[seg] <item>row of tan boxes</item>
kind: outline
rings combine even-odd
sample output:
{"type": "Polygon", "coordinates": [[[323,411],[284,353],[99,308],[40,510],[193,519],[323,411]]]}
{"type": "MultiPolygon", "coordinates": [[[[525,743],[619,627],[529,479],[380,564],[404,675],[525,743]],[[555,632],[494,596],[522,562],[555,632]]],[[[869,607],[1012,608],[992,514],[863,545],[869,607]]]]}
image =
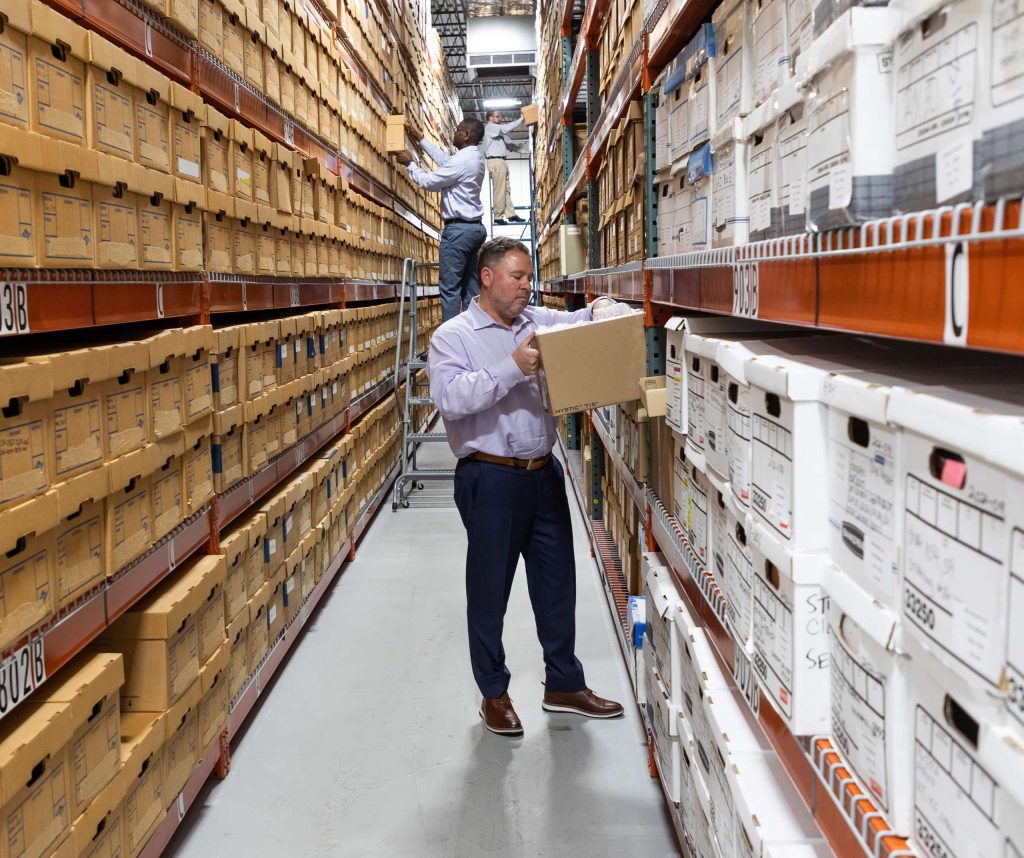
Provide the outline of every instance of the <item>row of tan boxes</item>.
{"type": "MultiPolygon", "coordinates": [[[[0,116],[10,128],[0,136],[0,152],[9,163],[0,189],[16,210],[0,255],[1,264],[20,266],[115,267],[197,270],[203,266],[201,210],[270,228],[343,241],[356,250],[407,255],[423,254],[429,242],[405,221],[348,189],[346,182],[284,146],[205,105],[198,96],[36,0],[18,0],[0,37],[16,65],[6,96],[15,109],[0,116]]],[[[250,260],[241,273],[255,273],[256,252],[237,254],[250,260]]]]}
{"type": "Polygon", "coordinates": [[[223,554],[194,559],[126,613],[6,721],[0,748],[3,842],[16,844],[21,856],[138,855],[199,762],[224,731],[231,703],[283,630],[296,616],[331,561],[341,553],[359,513],[377,492],[397,458],[400,427],[394,400],[375,407],[354,429],[265,502],[257,512],[223,539],[223,554]]]}
{"type": "MultiPolygon", "coordinates": [[[[0,365],[0,392],[9,404],[0,420],[0,486],[4,513],[0,527],[0,607],[0,647],[8,646],[139,557],[182,522],[202,509],[214,494],[229,487],[343,411],[354,398],[387,378],[393,369],[395,317],[393,305],[315,313],[217,330],[204,326],[168,331],[141,340],[29,357],[0,365]]],[[[421,336],[427,338],[439,320],[436,300],[424,301],[421,310],[421,336]]]]}
{"type": "Polygon", "coordinates": [[[598,177],[601,212],[600,220],[602,265],[610,267],[641,259],[645,251],[643,237],[644,213],[644,172],[645,166],[642,113],[642,102],[632,101],[626,114],[615,127],[610,135],[598,177]]]}

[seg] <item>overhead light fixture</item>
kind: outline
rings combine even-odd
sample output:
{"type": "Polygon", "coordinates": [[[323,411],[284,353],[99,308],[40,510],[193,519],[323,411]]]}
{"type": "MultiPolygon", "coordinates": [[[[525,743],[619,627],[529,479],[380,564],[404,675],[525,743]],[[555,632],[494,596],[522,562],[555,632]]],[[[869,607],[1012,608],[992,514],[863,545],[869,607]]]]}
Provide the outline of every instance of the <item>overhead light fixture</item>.
{"type": "Polygon", "coordinates": [[[482,103],[485,109],[506,109],[521,106],[521,100],[512,98],[502,98],[492,98],[484,99],[482,103]]]}

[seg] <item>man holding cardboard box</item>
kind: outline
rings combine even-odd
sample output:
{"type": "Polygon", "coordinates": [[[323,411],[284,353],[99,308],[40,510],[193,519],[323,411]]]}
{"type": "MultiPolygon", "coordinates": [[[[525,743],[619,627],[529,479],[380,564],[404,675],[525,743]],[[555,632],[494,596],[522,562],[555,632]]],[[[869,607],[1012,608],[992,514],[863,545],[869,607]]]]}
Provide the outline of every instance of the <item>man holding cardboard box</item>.
{"type": "Polygon", "coordinates": [[[523,117],[508,123],[501,123],[499,111],[493,111],[488,115],[482,144],[492,187],[492,202],[495,225],[502,225],[524,223],[524,219],[516,214],[512,199],[507,159],[510,149],[514,145],[508,133],[523,124],[523,117]]]}
{"type": "Polygon", "coordinates": [[[455,153],[449,154],[424,137],[407,119],[406,128],[411,138],[417,141],[438,166],[434,172],[429,172],[413,162],[413,155],[407,150],[395,153],[396,160],[406,166],[413,181],[427,191],[440,191],[443,226],[439,249],[439,288],[441,296],[443,320],[447,321],[460,313],[479,292],[475,255],[488,234],[482,224],[483,209],[481,195],[484,172],[484,161],[479,145],[483,137],[483,124],[477,119],[466,119],[457,126],[453,141],[455,153]]]}
{"type": "Polygon", "coordinates": [[[428,362],[432,398],[445,420],[450,446],[459,460],[455,477],[455,499],[467,531],[467,608],[471,662],[475,678],[484,698],[479,713],[489,731],[506,735],[522,735],[523,729],[507,693],[510,677],[502,644],[503,620],[519,555],[524,556],[529,590],[546,669],[543,709],[600,718],[616,717],[624,713],[621,704],[598,697],[586,685],[582,666],[575,655],[575,570],[572,533],[563,466],[550,454],[556,439],[555,423],[542,404],[539,352],[531,345],[538,327],[592,321],[594,307],[611,299],[599,298],[590,307],[571,313],[530,306],[533,272],[529,252],[521,242],[502,237],[483,244],[478,263],[481,292],[464,313],[441,326],[431,340],[428,362]]]}

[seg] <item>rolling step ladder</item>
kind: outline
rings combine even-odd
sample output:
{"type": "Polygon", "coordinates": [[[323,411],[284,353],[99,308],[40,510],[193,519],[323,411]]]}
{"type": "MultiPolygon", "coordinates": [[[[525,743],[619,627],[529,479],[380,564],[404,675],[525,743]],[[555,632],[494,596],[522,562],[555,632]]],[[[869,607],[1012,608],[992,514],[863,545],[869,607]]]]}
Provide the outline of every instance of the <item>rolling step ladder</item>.
{"type": "Polygon", "coordinates": [[[420,263],[409,257],[403,261],[401,291],[399,300],[398,331],[394,376],[395,391],[402,420],[401,470],[394,484],[392,510],[409,507],[409,492],[423,489],[425,481],[453,480],[455,468],[435,468],[421,467],[417,462],[419,446],[424,443],[447,443],[446,431],[430,429],[434,416],[421,427],[413,426],[414,408],[432,405],[427,381],[422,371],[428,366],[418,343],[418,299],[419,295],[418,270],[437,265],[420,263]],[[405,325],[409,336],[405,337],[405,325]]]}

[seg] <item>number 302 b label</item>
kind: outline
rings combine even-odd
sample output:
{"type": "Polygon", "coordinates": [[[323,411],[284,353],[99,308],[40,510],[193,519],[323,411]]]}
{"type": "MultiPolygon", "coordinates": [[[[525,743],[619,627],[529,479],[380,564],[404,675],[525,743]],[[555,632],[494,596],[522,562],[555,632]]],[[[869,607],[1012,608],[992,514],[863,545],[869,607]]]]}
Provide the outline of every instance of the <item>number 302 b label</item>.
{"type": "Polygon", "coordinates": [[[26,283],[1,282],[0,287],[0,336],[24,333],[30,332],[28,308],[28,291],[26,283]]]}
{"type": "Polygon", "coordinates": [[[39,637],[30,641],[11,655],[0,664],[0,718],[6,715],[25,699],[37,687],[46,679],[46,672],[43,637],[39,637]]]}

